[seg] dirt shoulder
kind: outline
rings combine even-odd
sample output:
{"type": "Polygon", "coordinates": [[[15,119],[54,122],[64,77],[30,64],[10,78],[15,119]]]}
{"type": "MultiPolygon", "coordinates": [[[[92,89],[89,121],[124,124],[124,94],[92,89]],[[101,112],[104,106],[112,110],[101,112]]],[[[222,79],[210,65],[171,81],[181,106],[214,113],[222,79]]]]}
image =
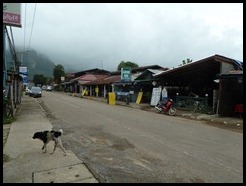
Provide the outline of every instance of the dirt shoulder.
{"type": "MultiPolygon", "coordinates": [[[[173,117],[180,117],[193,120],[202,121],[206,124],[212,126],[221,128],[238,132],[243,132],[243,118],[237,117],[223,117],[216,115],[212,115],[197,113],[193,113],[190,111],[182,110],[178,110],[175,116],[173,117]]],[[[143,110],[154,112],[156,112],[156,111],[153,107],[145,106],[144,106],[140,108],[143,110]]]]}

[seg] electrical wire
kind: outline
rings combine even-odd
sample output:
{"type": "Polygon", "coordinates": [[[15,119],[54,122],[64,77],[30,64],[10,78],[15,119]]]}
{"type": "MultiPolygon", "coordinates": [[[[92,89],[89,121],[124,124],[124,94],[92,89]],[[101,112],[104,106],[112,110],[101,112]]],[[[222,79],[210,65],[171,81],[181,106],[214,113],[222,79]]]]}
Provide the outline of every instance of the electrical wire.
{"type": "Polygon", "coordinates": [[[28,3],[25,3],[25,16],[24,27],[24,47],[23,51],[25,51],[25,45],[26,31],[26,14],[27,10],[26,9],[27,9],[27,5],[26,4],[28,3]]]}
{"type": "Polygon", "coordinates": [[[34,25],[35,16],[36,12],[36,9],[37,3],[35,3],[35,6],[33,20],[31,30],[30,39],[29,40],[29,44],[27,50],[27,52],[30,48],[30,45],[31,41],[32,33],[34,25]]]}

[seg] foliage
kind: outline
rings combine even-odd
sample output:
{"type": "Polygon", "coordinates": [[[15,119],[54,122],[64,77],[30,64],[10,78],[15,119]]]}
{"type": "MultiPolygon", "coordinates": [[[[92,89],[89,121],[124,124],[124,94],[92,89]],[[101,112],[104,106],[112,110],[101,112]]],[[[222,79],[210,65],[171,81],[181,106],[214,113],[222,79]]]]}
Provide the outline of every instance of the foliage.
{"type": "Polygon", "coordinates": [[[4,164],[5,162],[9,162],[11,159],[9,155],[3,154],[3,160],[4,164]]]}
{"type": "Polygon", "coordinates": [[[47,77],[46,77],[42,74],[37,74],[33,76],[33,83],[36,85],[40,84],[41,85],[46,85],[47,81],[47,77]]]}
{"type": "Polygon", "coordinates": [[[117,70],[121,70],[121,68],[127,67],[134,68],[138,67],[138,64],[134,63],[135,62],[128,61],[124,62],[126,61],[121,61],[117,68],[117,70]]]}
{"type": "Polygon", "coordinates": [[[7,97],[3,94],[3,124],[4,124],[8,123],[5,121],[8,120],[10,118],[12,117],[8,117],[6,113],[7,113],[7,107],[9,102],[9,98],[7,97]]]}
{"type": "Polygon", "coordinates": [[[182,64],[178,65],[181,66],[187,64],[193,61],[189,58],[185,59],[187,60],[182,60],[182,64]]]}
{"type": "Polygon", "coordinates": [[[17,119],[15,117],[9,116],[6,115],[8,103],[9,103],[10,99],[3,94],[3,124],[9,124],[15,121],[17,119]]]}
{"type": "Polygon", "coordinates": [[[10,124],[14,122],[15,120],[16,122],[16,117],[11,117],[3,116],[3,124],[10,124]]]}
{"type": "Polygon", "coordinates": [[[53,70],[54,82],[58,84],[61,82],[61,77],[64,76],[65,76],[65,74],[64,67],[60,64],[59,64],[55,66],[53,70]]]}

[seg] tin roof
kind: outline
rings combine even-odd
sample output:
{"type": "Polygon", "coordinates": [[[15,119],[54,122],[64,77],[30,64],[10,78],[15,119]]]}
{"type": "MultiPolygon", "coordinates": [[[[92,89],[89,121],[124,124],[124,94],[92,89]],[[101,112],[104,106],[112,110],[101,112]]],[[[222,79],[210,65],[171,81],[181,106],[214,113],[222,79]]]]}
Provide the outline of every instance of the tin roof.
{"type": "Polygon", "coordinates": [[[211,82],[215,79],[217,74],[220,74],[221,63],[229,63],[233,65],[235,70],[242,69],[242,65],[239,64],[236,60],[219,55],[214,55],[197,61],[186,64],[182,66],[164,71],[158,74],[156,74],[152,75],[156,78],[159,78],[162,82],[163,83],[167,85],[183,86],[192,85],[201,85],[201,83],[206,84],[207,84],[211,82]]]}
{"type": "MultiPolygon", "coordinates": [[[[132,69],[132,73],[144,72],[146,69],[150,69],[161,70],[166,70],[169,68],[165,68],[158,65],[150,65],[148,66],[144,66],[133,68],[132,69]]],[[[110,72],[111,75],[117,75],[121,74],[121,70],[116,71],[110,72]]]]}
{"type": "Polygon", "coordinates": [[[106,84],[110,84],[114,82],[120,81],[121,77],[120,75],[115,75],[109,76],[110,75],[103,77],[99,79],[86,83],[88,85],[95,85],[106,84]]]}

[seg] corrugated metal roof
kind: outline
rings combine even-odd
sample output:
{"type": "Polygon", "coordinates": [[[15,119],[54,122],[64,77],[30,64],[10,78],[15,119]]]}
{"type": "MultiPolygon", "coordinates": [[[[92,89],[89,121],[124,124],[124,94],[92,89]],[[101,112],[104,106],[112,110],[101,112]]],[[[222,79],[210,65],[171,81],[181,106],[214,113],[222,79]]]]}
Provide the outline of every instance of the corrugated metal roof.
{"type": "Polygon", "coordinates": [[[78,81],[93,81],[97,79],[97,77],[93,74],[86,74],[81,76],[80,76],[71,80],[71,82],[73,82],[77,80],[78,81]]]}
{"type": "MultiPolygon", "coordinates": [[[[132,73],[142,72],[146,70],[147,69],[153,69],[162,70],[166,70],[169,68],[162,67],[158,65],[151,65],[147,66],[143,66],[134,68],[132,68],[132,73]]],[[[110,74],[115,75],[121,74],[121,70],[117,71],[110,72],[110,74]]]]}
{"type": "Polygon", "coordinates": [[[87,83],[87,85],[95,85],[106,84],[110,84],[117,81],[120,81],[121,76],[119,75],[115,75],[111,76],[107,76],[93,81],[87,83]]]}
{"type": "Polygon", "coordinates": [[[221,63],[228,63],[232,64],[235,68],[235,70],[239,69],[241,67],[238,67],[233,59],[218,55],[214,55],[204,59],[194,62],[189,63],[185,65],[175,68],[167,70],[159,74],[152,75],[156,78],[159,78],[162,82],[163,83],[171,86],[172,85],[182,86],[191,85],[201,85],[201,83],[206,84],[212,82],[214,78],[215,79],[217,74],[220,74],[220,67],[221,63]]]}
{"type": "Polygon", "coordinates": [[[152,75],[151,80],[153,77],[153,76],[161,73],[165,71],[162,70],[148,69],[147,69],[139,75],[138,76],[137,78],[134,78],[138,80],[142,78],[146,78],[144,76],[149,73],[151,73],[151,77],[152,75]]]}
{"type": "Polygon", "coordinates": [[[103,75],[109,74],[109,71],[101,69],[95,68],[93,69],[92,69],[81,71],[75,73],[75,77],[77,77],[87,74],[105,74],[103,75]]]}
{"type": "Polygon", "coordinates": [[[79,84],[86,84],[91,81],[78,80],[79,84]]]}

